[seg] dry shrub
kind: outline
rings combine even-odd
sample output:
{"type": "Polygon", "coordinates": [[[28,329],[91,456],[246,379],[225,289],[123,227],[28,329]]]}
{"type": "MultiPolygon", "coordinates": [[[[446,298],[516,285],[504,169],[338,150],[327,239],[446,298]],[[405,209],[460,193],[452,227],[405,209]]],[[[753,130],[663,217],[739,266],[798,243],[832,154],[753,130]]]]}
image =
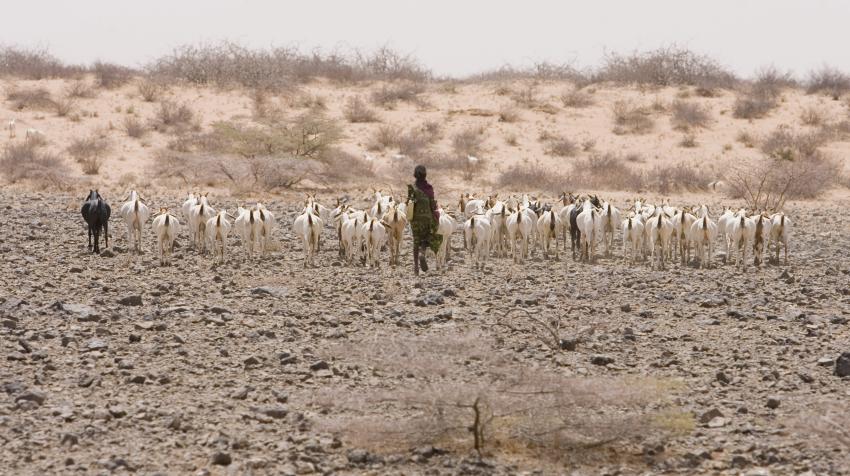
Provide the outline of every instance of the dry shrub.
{"type": "Polygon", "coordinates": [[[498,84],[494,89],[494,94],[495,94],[499,96],[508,96],[513,95],[513,89],[509,86],[505,84],[498,84]]]}
{"type": "MultiPolygon", "coordinates": [[[[479,157],[472,157],[465,155],[459,155],[455,153],[434,153],[432,152],[417,158],[415,163],[424,165],[430,170],[438,171],[442,176],[447,172],[460,172],[463,179],[469,181],[475,179],[483,171],[487,169],[487,160],[479,157]]],[[[405,174],[409,174],[409,171],[413,163],[403,163],[401,166],[405,174]]]]}
{"type": "Polygon", "coordinates": [[[56,103],[52,98],[50,92],[44,88],[14,88],[9,90],[6,95],[7,99],[12,102],[12,109],[19,111],[26,109],[39,110],[50,110],[56,108],[56,103]]]}
{"type": "Polygon", "coordinates": [[[123,123],[123,129],[128,136],[134,138],[140,138],[144,137],[148,133],[148,129],[144,122],[135,116],[129,116],[124,118],[123,123]]]}
{"type": "Polygon", "coordinates": [[[53,153],[42,150],[37,144],[28,143],[10,144],[6,146],[0,159],[0,172],[6,180],[12,183],[27,181],[43,186],[64,186],[67,182],[70,171],[61,158],[53,153]]]}
{"type": "Polygon", "coordinates": [[[367,146],[368,149],[374,151],[382,151],[388,148],[394,147],[398,145],[399,138],[403,131],[397,126],[389,124],[385,125],[381,125],[374,133],[367,146]]]}
{"type": "Polygon", "coordinates": [[[809,77],[806,83],[806,92],[809,94],[825,94],[837,100],[843,95],[850,91],[850,76],[839,70],[828,66],[825,66],[818,70],[810,72],[809,77]]]}
{"type": "Polygon", "coordinates": [[[654,121],[650,116],[650,112],[642,107],[635,106],[626,101],[616,101],[612,107],[615,125],[614,132],[617,134],[644,134],[650,132],[654,127],[654,121]]]}
{"type": "Polygon", "coordinates": [[[537,97],[537,85],[533,83],[528,83],[520,89],[512,94],[511,98],[518,106],[530,109],[536,107],[538,104],[537,97]]]}
{"type": "Polygon", "coordinates": [[[582,141],[581,144],[582,151],[587,152],[593,151],[596,145],[596,140],[592,138],[587,138],[582,141]]]}
{"type": "Polygon", "coordinates": [[[137,85],[137,89],[140,96],[145,102],[156,102],[167,90],[167,85],[162,81],[148,78],[140,81],[137,85]]]}
{"type": "Polygon", "coordinates": [[[685,133],[677,145],[684,148],[694,148],[698,146],[698,143],[694,134],[690,133],[685,133]]]}
{"type": "Polygon", "coordinates": [[[558,193],[566,188],[572,188],[570,185],[575,183],[567,178],[567,176],[542,165],[538,162],[533,162],[523,161],[520,163],[512,165],[500,173],[496,181],[499,188],[511,191],[530,190],[537,190],[549,193],[558,193]]]}
{"type": "Polygon", "coordinates": [[[151,127],[158,132],[169,133],[180,133],[189,129],[193,126],[194,113],[187,104],[179,104],[169,101],[163,101],[160,106],[151,122],[151,127]]]}
{"type": "MultiPolygon", "coordinates": [[[[569,81],[578,86],[588,84],[592,79],[590,73],[579,69],[572,63],[553,63],[544,61],[535,63],[528,67],[521,67],[510,65],[505,65],[493,70],[487,71],[470,76],[466,80],[472,82],[492,81],[503,82],[509,82],[521,80],[556,81],[569,81]]],[[[510,92],[509,87],[507,92],[498,95],[508,95],[510,92]]]]}
{"type": "Polygon", "coordinates": [[[594,102],[593,96],[581,90],[570,90],[561,94],[560,99],[564,107],[569,108],[584,108],[592,106],[594,102]]]}
{"type": "Polygon", "coordinates": [[[321,428],[342,435],[352,445],[378,450],[405,451],[421,445],[434,445],[460,451],[476,450],[479,455],[516,452],[557,461],[567,454],[572,458],[614,444],[639,443],[648,432],[663,440],[671,431],[659,422],[657,408],[665,407],[664,398],[669,385],[664,382],[641,379],[597,379],[566,377],[558,373],[525,367],[494,348],[493,339],[483,335],[471,334],[452,337],[379,336],[357,343],[355,352],[345,352],[344,346],[335,346],[328,351],[327,359],[344,359],[385,374],[417,376],[416,380],[372,391],[342,392],[335,387],[314,395],[312,403],[327,410],[320,413],[362,415],[354,418],[318,420],[321,428]],[[462,383],[449,377],[453,370],[463,375],[462,383]],[[469,372],[468,363],[474,361],[475,371],[469,372]]]}
{"type": "Polygon", "coordinates": [[[321,161],[324,166],[323,172],[319,175],[318,179],[327,185],[342,183],[363,183],[363,179],[370,179],[375,177],[375,172],[374,163],[362,157],[351,154],[336,148],[332,148],[323,156],[321,161]]]}
{"type": "Polygon", "coordinates": [[[547,141],[544,149],[546,154],[559,157],[574,157],[578,152],[579,148],[577,144],[569,139],[564,137],[556,137],[547,141]]]}
{"type": "Polygon", "coordinates": [[[671,119],[674,129],[685,131],[695,128],[707,128],[711,120],[710,113],[708,109],[696,103],[679,100],[675,100],[672,105],[672,115],[671,119]]]}
{"type": "Polygon", "coordinates": [[[515,133],[509,133],[505,138],[505,142],[509,145],[515,147],[518,145],[518,135],[515,133]]]}
{"type": "Polygon", "coordinates": [[[97,91],[85,80],[74,80],[65,89],[67,97],[81,99],[90,99],[97,96],[97,91]]]}
{"type": "Polygon", "coordinates": [[[747,131],[741,131],[736,135],[736,140],[743,145],[748,148],[753,148],[759,140],[753,134],[747,131]]]}
{"type": "Polygon", "coordinates": [[[610,81],[622,83],[657,86],[687,85],[698,86],[705,89],[728,88],[734,86],[737,81],[734,74],[709,57],[674,45],[654,50],[623,55],[614,53],[606,56],[603,66],[593,79],[597,81],[610,81]]]}
{"type": "Polygon", "coordinates": [[[757,75],[756,80],[749,85],[743,94],[739,94],[733,107],[733,114],[735,118],[751,119],[762,118],[778,105],[779,99],[783,89],[796,85],[790,73],[782,73],[772,67],[761,70],[757,75]]]}
{"type": "Polygon", "coordinates": [[[65,117],[69,115],[73,109],[75,105],[75,100],[70,97],[65,97],[60,99],[55,102],[55,107],[56,113],[58,117],[65,117]]]}
{"type": "Polygon", "coordinates": [[[364,123],[379,122],[380,118],[375,110],[368,107],[365,101],[359,96],[349,97],[343,111],[344,116],[350,123],[364,123]]]}
{"type": "Polygon", "coordinates": [[[824,120],[824,115],[817,107],[813,106],[809,106],[802,111],[800,117],[801,121],[804,125],[813,126],[819,126],[823,124],[824,120]]]}
{"type": "Polygon", "coordinates": [[[112,63],[98,61],[93,64],[92,69],[96,83],[99,87],[107,89],[114,89],[123,86],[132,80],[135,71],[130,68],[112,63]]]}
{"type": "Polygon", "coordinates": [[[67,148],[67,152],[77,163],[81,164],[83,172],[87,175],[97,175],[103,163],[106,154],[111,147],[110,142],[105,138],[97,136],[91,136],[86,138],[75,139],[67,148]]]}
{"type": "Polygon", "coordinates": [[[463,157],[470,156],[476,156],[481,153],[484,140],[484,129],[481,127],[470,127],[454,134],[451,139],[453,152],[457,155],[463,157]]]}
{"type": "Polygon", "coordinates": [[[371,97],[371,101],[375,104],[388,109],[394,108],[398,102],[407,102],[417,104],[421,103],[421,98],[418,96],[425,91],[424,83],[404,81],[394,84],[383,84],[379,89],[372,92],[371,97]]]}
{"type": "Polygon", "coordinates": [[[85,68],[81,66],[66,65],[46,50],[41,48],[24,49],[16,46],[0,46],[0,76],[9,76],[22,79],[37,80],[52,78],[67,78],[76,76],[85,72],[85,68]]]}
{"type": "Polygon", "coordinates": [[[570,177],[573,182],[581,185],[585,189],[599,189],[633,191],[638,191],[644,189],[644,176],[625,164],[623,159],[619,155],[608,152],[593,154],[574,163],[570,177]]]}
{"type": "Polygon", "coordinates": [[[764,139],[761,148],[767,157],[758,159],[740,160],[728,168],[725,178],[732,197],[744,199],[750,209],[776,211],[782,209],[788,199],[809,199],[818,197],[835,184],[842,168],[838,162],[823,154],[819,149],[825,139],[821,133],[797,134],[785,127],[781,127],[764,139]]]}
{"type": "Polygon", "coordinates": [[[518,111],[514,108],[509,106],[503,106],[499,111],[499,122],[512,123],[516,122],[520,120],[520,115],[518,111]]]}
{"type": "Polygon", "coordinates": [[[646,189],[662,194],[668,194],[673,193],[706,191],[710,182],[707,176],[702,173],[698,167],[690,164],[679,163],[679,164],[664,166],[654,166],[645,176],[644,180],[646,189]]]}

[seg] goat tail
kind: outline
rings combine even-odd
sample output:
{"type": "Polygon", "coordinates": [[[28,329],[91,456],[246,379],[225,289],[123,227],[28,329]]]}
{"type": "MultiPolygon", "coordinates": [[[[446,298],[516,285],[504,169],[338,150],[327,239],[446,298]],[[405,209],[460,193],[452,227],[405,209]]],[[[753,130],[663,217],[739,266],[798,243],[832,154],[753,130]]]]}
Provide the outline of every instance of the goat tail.
{"type": "Polygon", "coordinates": [[[661,229],[662,227],[662,216],[660,213],[657,218],[657,229],[661,229]]]}
{"type": "Polygon", "coordinates": [[[312,216],[313,215],[308,213],[308,224],[311,228],[313,224],[312,216]]]}
{"type": "Polygon", "coordinates": [[[517,213],[518,217],[517,218],[517,224],[520,224],[522,220],[522,214],[523,214],[521,210],[518,210],[517,213]]]}
{"type": "Polygon", "coordinates": [[[745,226],[745,217],[742,215],[740,219],[740,227],[743,229],[745,226]]]}
{"type": "Polygon", "coordinates": [[[254,214],[250,212],[249,213],[249,222],[252,226],[253,225],[255,221],[254,218],[254,214]]]}
{"type": "Polygon", "coordinates": [[[169,220],[170,216],[167,214],[166,213],[164,223],[166,227],[168,227],[170,223],[169,220]]]}
{"type": "Polygon", "coordinates": [[[370,221],[369,231],[372,232],[374,228],[375,219],[374,221],[374,219],[370,221]]]}
{"type": "Polygon", "coordinates": [[[220,227],[221,225],[221,215],[218,215],[216,221],[216,227],[220,227]]]}
{"type": "Polygon", "coordinates": [[[555,212],[550,210],[550,221],[549,225],[550,231],[554,231],[555,227],[555,212]]]}
{"type": "Polygon", "coordinates": [[[630,216],[628,219],[627,229],[630,230],[632,230],[633,226],[632,219],[630,216]]]}
{"type": "Polygon", "coordinates": [[[784,227],[785,217],[785,216],[783,213],[780,218],[780,227],[784,227]]]}
{"type": "Polygon", "coordinates": [[[134,203],[134,212],[137,213],[139,212],[139,201],[137,198],[134,203]]]}

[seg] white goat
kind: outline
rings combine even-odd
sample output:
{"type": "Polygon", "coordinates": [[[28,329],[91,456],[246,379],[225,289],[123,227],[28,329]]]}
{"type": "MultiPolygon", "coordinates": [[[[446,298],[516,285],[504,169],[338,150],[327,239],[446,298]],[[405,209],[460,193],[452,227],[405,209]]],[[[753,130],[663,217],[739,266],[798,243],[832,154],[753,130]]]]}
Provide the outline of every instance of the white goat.
{"type": "Polygon", "coordinates": [[[614,243],[615,233],[618,223],[620,223],[620,211],[608,202],[603,202],[601,216],[602,223],[601,227],[602,237],[605,247],[605,252],[606,256],[610,256],[614,243]]]}
{"type": "Polygon", "coordinates": [[[177,218],[169,213],[167,208],[161,208],[159,214],[152,220],[152,227],[157,238],[157,242],[160,255],[160,265],[165,266],[170,264],[170,260],[173,249],[173,244],[179,229],[180,224],[177,218]]]}
{"type": "Polygon", "coordinates": [[[361,228],[368,218],[366,211],[351,211],[343,215],[341,229],[341,244],[345,257],[350,264],[355,258],[359,257],[359,253],[361,248],[361,240],[362,232],[361,228]]]}
{"type": "Polygon", "coordinates": [[[259,218],[259,223],[260,225],[258,237],[263,255],[269,250],[275,223],[275,215],[267,209],[263,204],[258,202],[255,207],[255,213],[259,218]]]}
{"type": "Polygon", "coordinates": [[[437,208],[440,216],[438,224],[437,234],[442,236],[442,241],[437,254],[436,265],[438,270],[445,268],[447,260],[450,258],[451,246],[451,238],[456,226],[453,218],[441,208],[437,208]]]}
{"type": "Polygon", "coordinates": [[[205,231],[206,229],[207,238],[212,248],[214,258],[218,255],[222,264],[225,258],[225,250],[227,237],[231,229],[231,224],[227,219],[227,214],[225,210],[221,210],[212,218],[207,221],[205,231]]]}
{"type": "Polygon", "coordinates": [[[760,266],[763,261],[764,251],[768,244],[770,238],[772,221],[768,216],[762,213],[750,218],[754,222],[753,241],[754,266],[760,266]]]}
{"type": "Polygon", "coordinates": [[[16,137],[16,119],[13,118],[8,121],[8,126],[9,138],[12,139],[16,137]]]}
{"type": "Polygon", "coordinates": [[[784,263],[787,267],[788,261],[788,248],[791,235],[792,223],[783,213],[777,213],[771,216],[771,220],[772,224],[770,234],[770,241],[775,242],[776,250],[776,262],[779,263],[780,246],[784,247],[784,263]]]}
{"type": "Polygon", "coordinates": [[[489,252],[490,245],[491,227],[489,220],[483,215],[472,215],[464,224],[464,239],[467,244],[473,266],[477,268],[483,269],[485,265],[489,252]]]}
{"type": "Polygon", "coordinates": [[[407,225],[407,221],[406,214],[400,208],[397,204],[390,207],[379,221],[386,229],[388,236],[390,255],[390,265],[394,266],[399,264],[400,251],[400,247],[403,237],[403,233],[407,225]]]}
{"type": "Polygon", "coordinates": [[[515,263],[522,263],[527,256],[530,237],[534,228],[534,223],[523,210],[517,210],[508,215],[506,221],[507,233],[510,244],[512,257],[515,263]]]}
{"type": "Polygon", "coordinates": [[[487,201],[489,207],[487,214],[490,226],[491,235],[489,244],[495,255],[499,257],[504,257],[507,251],[507,236],[508,238],[507,224],[506,205],[502,202],[497,200],[493,197],[487,201]]]}
{"type": "Polygon", "coordinates": [[[46,137],[43,132],[37,129],[33,128],[28,128],[25,133],[25,140],[26,142],[42,140],[46,137]]]}
{"type": "Polygon", "coordinates": [[[142,231],[145,223],[150,215],[150,210],[145,204],[140,196],[135,190],[131,190],[126,201],[120,208],[120,214],[124,220],[127,226],[127,235],[128,245],[132,242],[133,250],[142,253],[142,231]]]}
{"type": "Polygon", "coordinates": [[[741,265],[742,269],[746,271],[746,251],[748,244],[752,242],[755,232],[755,221],[747,219],[745,210],[741,209],[735,215],[727,232],[730,238],[730,245],[737,250],[735,266],[741,265]]]}
{"type": "Polygon", "coordinates": [[[293,228],[296,235],[301,238],[303,249],[305,254],[304,265],[306,267],[314,265],[315,256],[318,251],[319,241],[323,225],[322,219],[314,213],[312,208],[308,207],[307,211],[298,216],[294,221],[293,228]]]}
{"type": "MultiPolygon", "coordinates": [[[[461,194],[459,202],[459,211],[467,219],[474,215],[483,213],[487,203],[485,200],[475,199],[472,195],[468,194],[461,194]]],[[[494,200],[498,196],[494,196],[489,198],[494,200]]]]}
{"type": "Polygon", "coordinates": [[[576,223],[581,234],[581,261],[593,262],[595,258],[596,242],[602,224],[599,213],[589,200],[585,200],[582,205],[582,211],[577,215],[576,223]]]}
{"type": "Polygon", "coordinates": [[[630,216],[622,221],[623,247],[624,258],[627,253],[627,245],[632,245],[628,247],[629,259],[630,264],[634,265],[636,255],[642,252],[642,242],[644,234],[644,225],[640,215],[630,216]]]}
{"type": "Polygon", "coordinates": [[[249,260],[253,258],[254,251],[257,244],[262,227],[259,218],[259,214],[254,210],[238,206],[236,218],[233,225],[240,238],[242,245],[246,252],[249,260]]]}
{"type": "Polygon", "coordinates": [[[659,208],[657,215],[651,218],[646,222],[645,231],[648,235],[648,239],[651,252],[651,270],[655,265],[656,249],[661,248],[658,252],[660,269],[664,269],[666,254],[673,231],[673,225],[664,211],[659,208]]]}
{"type": "Polygon", "coordinates": [[[198,204],[198,196],[191,192],[188,192],[187,198],[182,205],[182,211],[184,219],[188,220],[191,214],[192,208],[198,204]]]}
{"type": "Polygon", "coordinates": [[[216,215],[215,209],[209,205],[206,192],[199,197],[198,204],[193,207],[190,212],[189,221],[190,230],[192,241],[196,249],[199,248],[202,253],[206,252],[206,223],[216,215]]]}
{"type": "Polygon", "coordinates": [[[725,208],[718,220],[717,227],[718,237],[723,240],[725,250],[724,263],[728,262],[730,255],[730,237],[733,223],[735,219],[735,212],[729,208],[725,208]]]}
{"type": "Polygon", "coordinates": [[[688,241],[694,243],[697,257],[701,268],[707,267],[711,268],[711,259],[713,255],[713,246],[717,232],[717,226],[710,218],[706,207],[703,205],[704,213],[701,213],[701,218],[697,218],[691,226],[688,232],[688,241]]]}
{"type": "Polygon", "coordinates": [[[690,257],[690,243],[689,239],[691,227],[697,219],[695,215],[683,209],[678,211],[673,217],[672,221],[673,227],[673,235],[679,252],[680,264],[685,265],[690,257]]]}
{"type": "Polygon", "coordinates": [[[381,247],[387,242],[387,232],[385,228],[377,218],[372,217],[361,227],[364,238],[364,243],[366,250],[366,266],[378,267],[379,263],[381,247]]]}
{"type": "Polygon", "coordinates": [[[542,246],[542,251],[544,258],[548,258],[551,247],[551,243],[554,239],[554,246],[555,256],[559,261],[559,249],[557,239],[557,234],[562,225],[560,216],[553,210],[543,212],[537,222],[537,226],[538,234],[540,238],[542,246]]]}

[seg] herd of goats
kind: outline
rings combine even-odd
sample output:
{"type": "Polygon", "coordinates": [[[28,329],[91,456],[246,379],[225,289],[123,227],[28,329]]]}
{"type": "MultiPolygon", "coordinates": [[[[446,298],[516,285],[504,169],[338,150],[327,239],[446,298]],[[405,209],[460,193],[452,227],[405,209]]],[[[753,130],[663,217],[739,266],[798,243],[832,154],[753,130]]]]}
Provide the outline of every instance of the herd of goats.
{"type": "MultiPolygon", "coordinates": [[[[458,204],[464,246],[474,267],[482,269],[489,256],[504,257],[509,254],[519,264],[539,247],[544,258],[559,257],[559,235],[565,251],[569,240],[573,259],[589,262],[595,261],[597,245],[602,242],[606,257],[611,255],[617,228],[621,231],[624,258],[632,264],[637,260],[648,260],[651,268],[664,268],[665,262],[677,259],[684,265],[690,262],[692,248],[699,267],[709,267],[718,241],[725,246],[724,262],[734,253],[736,266],[746,269],[747,250],[751,247],[755,266],[762,264],[765,250],[774,244],[777,262],[782,247],[786,265],[792,222],[782,213],[749,213],[744,209],[735,211],[726,207],[715,222],[707,205],[692,207],[676,207],[669,204],[653,205],[638,199],[629,201],[625,213],[594,195],[575,195],[564,192],[555,204],[545,204],[527,195],[500,200],[497,195],[482,199],[462,194],[458,204]]],[[[368,266],[378,267],[382,250],[389,249],[391,265],[398,265],[400,247],[408,221],[408,204],[375,190],[371,208],[357,209],[339,199],[333,209],[319,203],[314,194],[309,194],[293,224],[293,232],[302,242],[305,266],[313,266],[325,224],[333,225],[339,241],[339,257],[349,263],[360,262],[368,266]]],[[[256,252],[264,254],[272,248],[275,215],[259,202],[248,208],[238,206],[235,217],[225,210],[217,211],[210,205],[206,194],[190,193],[181,207],[192,246],[203,254],[211,247],[214,259],[224,260],[226,240],[234,227],[250,260],[256,252]]],[[[82,207],[82,214],[88,226],[90,250],[98,254],[101,231],[108,248],[108,223],[112,209],[96,190],[91,190],[82,207]]],[[[127,227],[128,241],[136,251],[142,251],[142,231],[152,212],[137,191],[131,191],[120,208],[120,215],[127,227]]],[[[166,208],[160,208],[152,221],[162,266],[169,264],[175,238],[181,227],[180,220],[166,208]]],[[[436,257],[438,269],[444,268],[451,251],[451,237],[459,224],[440,207],[436,232],[444,238],[436,257]]]]}

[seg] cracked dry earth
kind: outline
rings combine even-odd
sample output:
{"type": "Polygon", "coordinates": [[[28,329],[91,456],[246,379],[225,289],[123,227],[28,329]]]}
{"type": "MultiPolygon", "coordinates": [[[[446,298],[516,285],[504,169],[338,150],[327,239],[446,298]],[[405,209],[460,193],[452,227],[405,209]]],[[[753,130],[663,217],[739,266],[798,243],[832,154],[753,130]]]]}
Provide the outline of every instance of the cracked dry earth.
{"type": "Polygon", "coordinates": [[[795,223],[791,266],[772,264],[743,273],[727,266],[703,270],[673,264],[667,271],[651,271],[644,263],[630,268],[616,255],[591,265],[534,258],[521,267],[505,259],[491,259],[485,271],[473,271],[458,249],[448,272],[411,280],[406,243],[402,269],[340,266],[331,230],[326,230],[318,268],[304,270],[301,251],[290,231],[296,201],[267,204],[277,215],[281,250],[262,260],[246,264],[232,235],[228,260],[221,267],[187,249],[184,229],[171,267],[159,267],[148,225],[143,256],[128,253],[123,226],[113,214],[110,252],[98,257],[87,252],[78,199],[70,196],[12,192],[3,190],[4,216],[0,276],[0,386],[0,474],[110,473],[169,474],[399,474],[514,474],[524,472],[594,474],[672,473],[685,474],[850,474],[850,451],[840,443],[800,428],[795,422],[816,417],[831,404],[850,409],[850,379],[834,376],[835,359],[850,348],[850,268],[846,257],[850,244],[843,202],[794,204],[788,210],[795,223]],[[436,337],[476,330],[493,333],[495,315],[515,305],[543,314],[561,313],[567,330],[593,325],[597,332],[573,351],[554,351],[522,333],[505,334],[505,347],[520,363],[574,376],[649,376],[678,380],[672,402],[693,417],[693,428],[626,462],[612,458],[585,465],[571,462],[568,454],[557,463],[487,454],[480,462],[467,447],[442,451],[413,448],[387,453],[363,448],[314,424],[317,417],[334,417],[314,403],[313,395],[325,388],[357,389],[404,384],[415,375],[377,377],[366,367],[338,358],[322,358],[325,346],[346,347],[371,334],[400,332],[436,337]]]}

